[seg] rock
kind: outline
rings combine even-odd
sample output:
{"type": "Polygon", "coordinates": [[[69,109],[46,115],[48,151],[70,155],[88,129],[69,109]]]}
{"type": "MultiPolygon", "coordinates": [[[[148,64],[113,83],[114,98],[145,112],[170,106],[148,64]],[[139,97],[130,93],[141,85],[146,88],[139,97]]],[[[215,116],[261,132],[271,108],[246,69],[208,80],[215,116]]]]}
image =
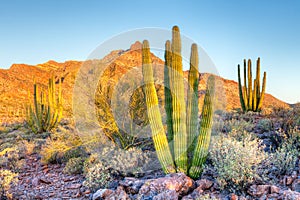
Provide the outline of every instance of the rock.
{"type": "Polygon", "coordinates": [[[292,186],[292,190],[296,192],[300,192],[300,179],[296,179],[293,183],[292,186]]]}
{"type": "Polygon", "coordinates": [[[244,196],[241,196],[240,195],[239,200],[246,200],[248,199],[244,196]]]}
{"type": "Polygon", "coordinates": [[[31,183],[34,187],[38,186],[40,181],[39,178],[36,177],[32,179],[31,183]]]}
{"type": "Polygon", "coordinates": [[[267,197],[268,200],[275,200],[279,199],[279,194],[275,193],[271,194],[268,194],[267,197]]]}
{"type": "Polygon", "coordinates": [[[197,180],[196,183],[198,189],[199,187],[199,191],[200,189],[202,190],[206,190],[211,188],[213,184],[213,182],[209,180],[205,179],[200,179],[202,180],[197,180]]]}
{"type": "Polygon", "coordinates": [[[284,184],[287,185],[291,185],[293,183],[293,179],[292,176],[286,176],[284,180],[284,184]]]}
{"type": "Polygon", "coordinates": [[[230,199],[231,200],[238,200],[238,196],[235,194],[231,194],[230,199]]]}
{"type": "Polygon", "coordinates": [[[280,188],[276,186],[272,185],[270,188],[270,192],[271,194],[275,193],[279,194],[280,192],[280,188]]]}
{"type": "Polygon", "coordinates": [[[125,191],[130,194],[136,194],[140,191],[139,190],[145,182],[145,180],[140,180],[135,178],[127,177],[125,179],[119,182],[119,185],[124,187],[125,191]]]}
{"type": "Polygon", "coordinates": [[[294,180],[297,179],[297,171],[293,171],[291,176],[294,180]]]}
{"type": "Polygon", "coordinates": [[[73,184],[67,187],[67,189],[78,189],[83,185],[79,183],[75,184],[73,184]]]}
{"type": "Polygon", "coordinates": [[[51,184],[51,181],[48,180],[44,178],[40,178],[40,182],[46,184],[51,184]]]}
{"type": "Polygon", "coordinates": [[[293,191],[289,190],[287,190],[283,192],[283,199],[286,200],[300,200],[300,193],[298,192],[293,191]]]}
{"type": "Polygon", "coordinates": [[[168,190],[166,191],[165,191],[153,197],[153,200],[178,200],[179,197],[175,190],[168,190]]]}
{"type": "Polygon", "coordinates": [[[115,191],[113,191],[109,189],[99,189],[95,194],[94,192],[92,199],[95,200],[99,200],[107,198],[108,196],[114,192],[115,191]]]}
{"type": "Polygon", "coordinates": [[[112,192],[109,196],[104,199],[109,200],[130,200],[130,199],[126,192],[125,192],[123,187],[121,186],[119,186],[116,191],[112,192]]]}
{"type": "Polygon", "coordinates": [[[264,195],[265,194],[269,194],[270,192],[270,187],[272,186],[268,185],[253,185],[249,188],[248,193],[251,195],[255,197],[260,197],[264,195]]]}
{"type": "Polygon", "coordinates": [[[187,194],[193,189],[195,188],[195,182],[189,177],[182,173],[177,173],[175,174],[171,174],[167,175],[164,177],[147,181],[145,183],[141,188],[139,191],[138,195],[138,199],[150,199],[160,193],[172,190],[176,191],[176,192],[179,197],[183,196],[187,194]]]}

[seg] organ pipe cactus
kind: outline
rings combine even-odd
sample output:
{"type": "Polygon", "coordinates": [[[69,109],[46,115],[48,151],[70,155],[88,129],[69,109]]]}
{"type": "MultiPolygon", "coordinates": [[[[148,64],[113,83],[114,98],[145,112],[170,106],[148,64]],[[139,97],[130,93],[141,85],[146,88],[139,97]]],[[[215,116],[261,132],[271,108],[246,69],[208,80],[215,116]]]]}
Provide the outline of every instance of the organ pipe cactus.
{"type": "Polygon", "coordinates": [[[256,77],[252,84],[252,70],[251,61],[249,58],[248,62],[244,59],[244,86],[242,86],[241,76],[240,69],[240,65],[238,65],[238,79],[239,93],[242,110],[245,112],[250,111],[258,112],[261,111],[265,94],[266,84],[266,72],[264,72],[262,88],[261,89],[260,78],[260,58],[257,59],[256,72],[256,77]],[[248,64],[246,65],[247,62],[248,64]],[[248,84],[247,82],[248,79],[248,84]]]}
{"type": "Polygon", "coordinates": [[[214,76],[209,77],[202,113],[202,120],[200,124],[198,118],[198,86],[199,82],[198,57],[197,45],[193,44],[191,49],[190,68],[188,78],[188,83],[187,106],[184,97],[184,84],[181,51],[181,42],[179,28],[175,25],[172,32],[172,42],[166,41],[164,78],[165,84],[165,105],[167,120],[167,137],[165,133],[159,108],[157,94],[155,89],[149,44],[146,40],[143,43],[142,57],[143,67],[144,88],[145,94],[149,121],[152,131],[152,136],[159,160],[165,173],[183,172],[194,178],[198,178],[202,171],[203,165],[206,159],[210,140],[213,112],[214,84],[214,76]]]}
{"type": "Polygon", "coordinates": [[[56,95],[55,81],[53,77],[49,79],[48,86],[48,95],[46,95],[44,91],[39,91],[39,87],[38,87],[37,83],[34,83],[34,93],[33,104],[27,106],[27,115],[26,120],[28,124],[35,133],[40,133],[50,131],[55,128],[61,119],[63,110],[62,103],[62,93],[61,80],[59,80],[58,87],[58,91],[56,95]]]}

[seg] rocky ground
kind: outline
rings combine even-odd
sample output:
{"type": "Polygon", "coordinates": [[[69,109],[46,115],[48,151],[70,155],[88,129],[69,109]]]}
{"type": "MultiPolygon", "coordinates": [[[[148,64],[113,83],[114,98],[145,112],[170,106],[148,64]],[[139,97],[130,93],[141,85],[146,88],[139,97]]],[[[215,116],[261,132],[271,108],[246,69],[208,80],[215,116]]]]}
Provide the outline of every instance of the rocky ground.
{"type": "MultiPolygon", "coordinates": [[[[30,200],[37,199],[57,200],[62,199],[88,199],[99,200],[104,199],[111,200],[118,199],[123,200],[132,199],[151,200],[149,199],[162,200],[175,200],[179,199],[186,200],[198,199],[201,200],[210,199],[239,200],[254,199],[263,200],[267,199],[271,200],[300,200],[300,163],[298,157],[294,171],[290,174],[277,177],[279,181],[274,184],[264,184],[255,182],[245,190],[243,194],[235,193],[223,190],[219,186],[215,178],[217,176],[211,172],[205,172],[199,180],[193,180],[187,176],[179,173],[175,174],[163,175],[161,171],[156,171],[139,178],[133,177],[118,177],[118,180],[113,182],[108,188],[94,191],[84,186],[85,177],[81,174],[73,175],[69,175],[63,172],[65,164],[43,164],[40,154],[35,151],[34,153],[25,155],[22,159],[24,163],[18,170],[18,184],[12,185],[8,192],[12,195],[12,199],[30,200]]],[[[0,134],[0,144],[1,148],[15,141],[21,137],[24,139],[33,137],[38,141],[37,136],[32,136],[26,132],[26,128],[18,126],[0,134]]],[[[270,151],[269,147],[274,146],[272,138],[282,127],[278,124],[276,119],[274,125],[272,125],[271,130],[267,130],[268,126],[256,126],[252,131],[263,141],[266,146],[265,151],[270,151]]],[[[257,124],[263,119],[261,116],[251,116],[252,123],[257,124]]],[[[40,135],[42,142],[49,136],[40,135]]],[[[65,130],[73,130],[67,125],[63,125],[65,130]]]]}
{"type": "Polygon", "coordinates": [[[41,163],[39,155],[35,154],[25,157],[26,163],[19,173],[18,180],[19,178],[19,182],[10,189],[9,193],[11,193],[14,199],[26,200],[31,199],[53,199],[89,199],[91,191],[87,188],[82,185],[84,178],[82,175],[68,175],[63,173],[64,165],[60,164],[45,164],[47,165],[41,163]]]}
{"type": "Polygon", "coordinates": [[[41,163],[38,155],[34,154],[26,158],[26,165],[19,174],[19,180],[18,184],[12,187],[9,192],[13,195],[13,199],[47,199],[51,200],[66,199],[91,199],[95,200],[108,199],[139,199],[172,200],[180,199],[184,200],[201,199],[226,199],[230,200],[257,199],[279,199],[296,200],[300,199],[300,179],[299,172],[294,172],[292,176],[284,177],[283,186],[267,185],[252,185],[248,191],[248,194],[239,196],[233,193],[230,194],[222,192],[214,181],[205,178],[195,181],[183,174],[172,174],[158,178],[151,178],[147,179],[141,178],[126,177],[115,185],[115,189],[101,189],[93,193],[87,188],[82,185],[84,178],[82,175],[67,175],[63,173],[64,165],[58,164],[51,164],[45,165],[41,163]]]}

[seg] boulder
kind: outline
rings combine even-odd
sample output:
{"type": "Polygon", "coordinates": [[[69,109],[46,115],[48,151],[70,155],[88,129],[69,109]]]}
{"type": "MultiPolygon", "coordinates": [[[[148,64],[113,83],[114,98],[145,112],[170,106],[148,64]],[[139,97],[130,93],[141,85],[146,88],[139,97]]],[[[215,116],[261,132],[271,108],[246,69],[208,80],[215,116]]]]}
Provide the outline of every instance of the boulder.
{"type": "Polygon", "coordinates": [[[164,195],[173,195],[173,192],[170,192],[166,193],[165,192],[170,191],[175,191],[179,198],[187,194],[192,190],[195,188],[195,182],[189,177],[182,173],[177,173],[175,174],[171,174],[167,175],[164,177],[156,179],[146,181],[139,191],[138,195],[138,199],[151,199],[158,195],[159,194],[164,192],[164,195]]]}
{"type": "Polygon", "coordinates": [[[106,199],[109,195],[113,193],[115,191],[108,189],[100,189],[94,193],[92,199],[95,200],[99,200],[106,199]]]}

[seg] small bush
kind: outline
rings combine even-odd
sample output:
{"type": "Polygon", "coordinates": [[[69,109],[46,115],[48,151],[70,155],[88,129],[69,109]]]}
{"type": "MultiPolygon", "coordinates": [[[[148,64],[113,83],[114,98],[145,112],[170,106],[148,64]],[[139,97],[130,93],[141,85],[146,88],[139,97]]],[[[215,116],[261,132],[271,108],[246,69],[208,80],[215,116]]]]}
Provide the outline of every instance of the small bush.
{"type": "Polygon", "coordinates": [[[265,181],[269,181],[273,183],[276,183],[281,176],[285,175],[290,174],[294,171],[296,164],[297,159],[300,154],[300,150],[298,145],[300,141],[300,137],[296,136],[286,140],[274,153],[271,153],[263,163],[263,166],[261,171],[262,177],[263,177],[265,181]]]}
{"type": "Polygon", "coordinates": [[[263,119],[259,120],[259,121],[256,127],[263,133],[264,132],[268,132],[272,130],[273,129],[273,125],[272,120],[268,119],[263,119]]]}
{"type": "Polygon", "coordinates": [[[96,189],[108,186],[110,181],[117,177],[121,178],[127,176],[135,176],[137,177],[143,175],[147,171],[160,169],[160,165],[158,161],[154,152],[143,152],[139,149],[133,148],[126,151],[122,149],[115,147],[104,147],[100,152],[92,154],[86,161],[84,164],[84,173],[86,178],[85,185],[92,189],[96,189]]]}
{"type": "Polygon", "coordinates": [[[217,181],[222,189],[227,188],[234,192],[241,192],[257,178],[259,178],[256,170],[258,165],[265,159],[266,155],[263,150],[260,146],[260,141],[251,139],[251,137],[244,137],[241,142],[230,136],[218,136],[213,138],[212,144],[210,149],[209,158],[212,162],[214,170],[218,173],[217,181]]]}
{"type": "Polygon", "coordinates": [[[33,142],[26,141],[28,140],[23,140],[18,146],[18,148],[22,153],[27,155],[31,155],[35,152],[35,148],[36,146],[35,142],[31,141],[33,142]]]}
{"type": "Polygon", "coordinates": [[[88,187],[94,191],[95,191],[100,188],[107,188],[110,182],[114,180],[114,176],[111,172],[108,166],[102,165],[104,164],[100,162],[96,164],[85,169],[86,174],[85,175],[86,180],[83,183],[84,186],[88,187]]]}
{"type": "Polygon", "coordinates": [[[47,163],[59,163],[66,162],[69,160],[68,159],[81,156],[84,153],[79,151],[83,151],[83,149],[79,147],[83,144],[80,138],[76,133],[71,131],[66,130],[64,131],[52,133],[54,134],[51,137],[47,138],[46,142],[42,147],[40,154],[42,155],[42,162],[47,163]]]}
{"type": "Polygon", "coordinates": [[[11,195],[8,192],[8,191],[10,188],[11,184],[16,184],[18,180],[17,178],[18,174],[14,173],[9,170],[0,169],[0,199],[7,197],[10,197],[11,199],[11,195]]]}
{"type": "Polygon", "coordinates": [[[224,120],[226,119],[220,119],[216,121],[214,121],[213,129],[213,133],[217,133],[220,132],[224,133],[228,133],[234,130],[238,131],[242,131],[247,130],[245,131],[251,132],[253,131],[255,126],[254,124],[241,119],[230,119],[224,120]]]}
{"type": "Polygon", "coordinates": [[[83,171],[83,167],[84,159],[79,157],[77,158],[73,158],[69,159],[65,167],[64,168],[63,172],[67,174],[81,174],[83,171]]]}
{"type": "Polygon", "coordinates": [[[9,169],[14,171],[18,171],[23,167],[24,161],[22,153],[19,152],[18,148],[7,148],[0,152],[0,167],[3,168],[9,169]]]}

